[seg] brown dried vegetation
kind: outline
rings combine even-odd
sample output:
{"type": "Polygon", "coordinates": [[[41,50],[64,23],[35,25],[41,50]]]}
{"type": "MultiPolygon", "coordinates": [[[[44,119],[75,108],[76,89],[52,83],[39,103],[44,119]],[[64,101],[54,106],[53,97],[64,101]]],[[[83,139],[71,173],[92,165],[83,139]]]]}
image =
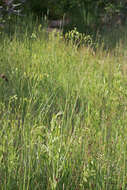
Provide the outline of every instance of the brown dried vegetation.
{"type": "Polygon", "coordinates": [[[0,78],[1,78],[7,82],[9,82],[7,77],[3,74],[0,74],[0,78]]]}

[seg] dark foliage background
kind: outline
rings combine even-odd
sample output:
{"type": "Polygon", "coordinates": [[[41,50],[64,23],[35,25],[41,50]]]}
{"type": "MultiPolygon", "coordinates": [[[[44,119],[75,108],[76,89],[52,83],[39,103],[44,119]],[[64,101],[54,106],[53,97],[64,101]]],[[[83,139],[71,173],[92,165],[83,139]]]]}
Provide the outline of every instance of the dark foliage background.
{"type": "Polygon", "coordinates": [[[48,19],[58,19],[63,18],[64,14],[65,16],[70,18],[71,22],[71,26],[79,28],[80,32],[85,30],[84,28],[99,26],[100,26],[107,23],[113,25],[113,24],[118,22],[121,24],[126,24],[127,10],[127,0],[93,0],[42,0],[27,0],[26,4],[27,10],[27,12],[31,12],[37,16],[40,17],[47,15],[48,19]]]}
{"type": "Polygon", "coordinates": [[[23,6],[24,8],[25,14],[27,14],[31,13],[36,16],[40,18],[45,15],[50,20],[63,18],[65,15],[70,18],[71,22],[71,27],[76,27],[81,31],[85,30],[86,28],[91,27],[100,26],[107,23],[112,25],[113,24],[118,22],[121,24],[126,24],[127,12],[127,0],[93,0],[42,0],[0,0],[0,22],[7,20],[11,16],[15,14],[21,16],[23,11],[23,6]]]}
{"type": "Polygon", "coordinates": [[[1,23],[5,22],[13,16],[13,15],[22,16],[22,14],[23,6],[26,0],[0,0],[0,23],[1,23]]]}

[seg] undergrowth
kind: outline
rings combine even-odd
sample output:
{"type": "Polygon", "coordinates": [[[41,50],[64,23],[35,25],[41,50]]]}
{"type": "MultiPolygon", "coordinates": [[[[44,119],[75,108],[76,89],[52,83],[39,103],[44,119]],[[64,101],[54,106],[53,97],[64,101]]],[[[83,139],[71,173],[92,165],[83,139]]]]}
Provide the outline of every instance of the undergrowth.
{"type": "MultiPolygon", "coordinates": [[[[127,138],[127,86],[126,45],[126,35],[121,35],[121,40],[117,41],[116,45],[112,51],[106,51],[96,43],[96,52],[90,44],[78,47],[74,42],[71,35],[71,43],[61,36],[54,33],[50,33],[48,38],[46,32],[40,29],[22,33],[18,27],[15,34],[11,37],[6,34],[1,33],[0,54],[0,74],[4,73],[9,82],[0,77],[0,185],[1,189],[9,189],[38,190],[42,189],[49,190],[88,190],[92,189],[99,190],[118,190],[127,188],[127,150],[126,146],[127,138]]],[[[107,37],[110,43],[111,39],[107,37]]]]}

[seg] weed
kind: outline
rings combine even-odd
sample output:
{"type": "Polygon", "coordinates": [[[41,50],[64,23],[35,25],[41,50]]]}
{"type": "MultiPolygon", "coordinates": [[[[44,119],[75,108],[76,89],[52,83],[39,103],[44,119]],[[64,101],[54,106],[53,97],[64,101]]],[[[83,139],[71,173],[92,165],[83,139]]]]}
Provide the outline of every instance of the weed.
{"type": "Polygon", "coordinates": [[[17,29],[10,39],[7,33],[2,33],[0,47],[0,70],[2,74],[0,81],[0,185],[1,189],[32,189],[56,190],[58,189],[85,190],[89,189],[104,190],[111,189],[115,190],[126,189],[127,185],[127,165],[126,161],[127,151],[126,145],[127,137],[127,85],[126,72],[127,74],[126,57],[126,38],[125,31],[116,34],[121,40],[118,42],[114,36],[111,43],[112,34],[105,35],[105,41],[112,45],[111,48],[104,50],[104,46],[99,47],[100,42],[96,41],[98,46],[94,54],[91,46],[95,43],[91,37],[80,33],[75,29],[67,33],[64,38],[69,42],[67,44],[60,34],[56,35],[52,32],[47,39],[43,29],[41,32],[41,26],[33,28],[34,24],[29,20],[28,30],[26,30],[25,20],[23,24],[25,32],[20,34],[20,30],[17,29]]]}

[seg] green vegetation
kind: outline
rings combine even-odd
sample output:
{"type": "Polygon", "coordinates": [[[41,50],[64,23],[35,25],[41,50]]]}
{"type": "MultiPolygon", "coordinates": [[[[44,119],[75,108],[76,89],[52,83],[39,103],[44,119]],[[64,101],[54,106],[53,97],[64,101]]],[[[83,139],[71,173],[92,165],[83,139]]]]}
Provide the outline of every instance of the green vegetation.
{"type": "Polygon", "coordinates": [[[125,190],[127,187],[127,91],[127,71],[126,58],[127,30],[115,31],[109,30],[103,38],[98,34],[95,41],[92,37],[82,35],[74,30],[63,37],[59,34],[49,33],[49,37],[44,29],[43,31],[41,26],[33,27],[32,21],[28,20],[29,26],[25,22],[16,25],[14,34],[10,36],[8,34],[1,32],[0,55],[0,72],[6,76],[8,80],[7,82],[4,77],[0,77],[0,189],[14,190],[100,190],[125,190]]]}
{"type": "MultiPolygon", "coordinates": [[[[55,0],[49,0],[51,1],[43,0],[37,0],[39,1],[33,0],[1,0],[0,3],[0,27],[3,27],[4,25],[7,21],[12,22],[12,19],[13,21],[15,15],[22,17],[25,15],[33,14],[35,18],[39,18],[41,23],[41,18],[44,17],[51,21],[55,20],[56,21],[64,20],[65,22],[63,23],[68,23],[65,28],[66,31],[73,29],[74,29],[75,26],[80,32],[90,33],[91,30],[95,29],[97,30],[108,24],[108,25],[116,27],[126,25],[127,23],[127,1],[125,0],[116,0],[118,1],[110,0],[97,0],[70,0],[72,1],[66,0],[61,0],[63,1],[55,0]]],[[[61,26],[56,26],[59,27],[61,26]]]]}
{"type": "Polygon", "coordinates": [[[37,0],[39,1],[33,0],[27,0],[25,4],[26,6],[27,12],[31,12],[38,16],[47,15],[48,19],[52,20],[53,19],[59,19],[65,17],[69,18],[72,25],[76,26],[80,31],[85,32],[88,28],[92,26],[93,24],[97,26],[106,23],[115,25],[114,24],[114,19],[120,20],[119,21],[123,25],[127,23],[127,1],[125,0],[93,0],[64,0],[60,0],[62,1],[56,0],[52,0],[48,1],[44,0],[37,0]]]}

